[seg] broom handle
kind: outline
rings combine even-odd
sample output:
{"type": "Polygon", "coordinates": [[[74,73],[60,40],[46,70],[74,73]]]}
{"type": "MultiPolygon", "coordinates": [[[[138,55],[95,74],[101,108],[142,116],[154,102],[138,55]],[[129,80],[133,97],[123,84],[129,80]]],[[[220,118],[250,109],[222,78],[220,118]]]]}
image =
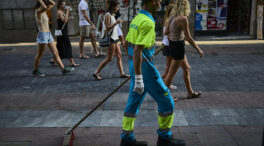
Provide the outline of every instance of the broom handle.
{"type": "MultiPolygon", "coordinates": [[[[70,129],[65,133],[68,134],[69,134],[76,128],[89,116],[98,108],[110,97],[118,90],[128,81],[132,78],[130,76],[124,81],[114,90],[105,98],[95,107],[88,113],[77,123],[70,129]]],[[[154,54],[155,57],[162,49],[163,51],[164,46],[161,46],[154,54]]]]}

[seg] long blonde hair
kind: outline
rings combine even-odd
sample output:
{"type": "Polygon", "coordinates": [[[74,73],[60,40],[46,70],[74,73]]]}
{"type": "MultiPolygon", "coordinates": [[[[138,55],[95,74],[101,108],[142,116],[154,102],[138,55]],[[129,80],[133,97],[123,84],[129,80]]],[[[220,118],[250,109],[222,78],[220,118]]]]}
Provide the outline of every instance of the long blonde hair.
{"type": "Polygon", "coordinates": [[[172,10],[174,6],[174,4],[170,4],[166,7],[166,11],[164,17],[162,26],[164,26],[166,24],[170,17],[172,10]]]}
{"type": "Polygon", "coordinates": [[[178,16],[181,15],[186,16],[188,17],[191,12],[190,7],[189,1],[187,0],[176,0],[174,4],[174,7],[172,13],[173,18],[174,16],[178,16]]]}

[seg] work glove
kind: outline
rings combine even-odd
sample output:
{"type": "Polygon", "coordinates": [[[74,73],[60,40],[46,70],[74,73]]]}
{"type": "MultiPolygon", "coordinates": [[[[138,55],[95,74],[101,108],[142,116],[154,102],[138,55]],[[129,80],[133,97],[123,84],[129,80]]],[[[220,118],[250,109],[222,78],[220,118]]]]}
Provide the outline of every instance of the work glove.
{"type": "Polygon", "coordinates": [[[135,85],[133,91],[139,93],[137,94],[142,94],[144,90],[143,76],[141,75],[135,75],[135,85]]]}

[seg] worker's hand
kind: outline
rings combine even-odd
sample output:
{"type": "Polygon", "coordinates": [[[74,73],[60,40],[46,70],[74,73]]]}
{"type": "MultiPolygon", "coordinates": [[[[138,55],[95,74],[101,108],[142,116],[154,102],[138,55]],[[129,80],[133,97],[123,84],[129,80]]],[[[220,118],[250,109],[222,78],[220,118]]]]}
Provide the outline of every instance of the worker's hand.
{"type": "Polygon", "coordinates": [[[139,93],[137,94],[142,94],[144,90],[143,76],[141,75],[135,75],[135,85],[133,91],[139,93]]]}

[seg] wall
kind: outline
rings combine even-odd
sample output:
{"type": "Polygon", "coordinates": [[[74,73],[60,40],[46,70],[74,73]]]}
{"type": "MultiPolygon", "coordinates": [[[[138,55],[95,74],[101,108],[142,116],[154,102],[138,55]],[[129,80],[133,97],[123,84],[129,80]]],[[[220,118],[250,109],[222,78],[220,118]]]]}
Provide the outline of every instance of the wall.
{"type": "Polygon", "coordinates": [[[190,32],[193,38],[195,37],[195,12],[196,8],[195,7],[196,5],[195,0],[189,0],[190,5],[191,9],[191,13],[188,20],[189,20],[189,22],[190,32]]]}
{"type": "Polygon", "coordinates": [[[24,42],[33,41],[34,38],[35,40],[36,31],[37,31],[34,18],[34,11],[32,8],[35,4],[36,0],[0,0],[0,42],[8,43],[13,42],[24,42]]]}
{"type": "Polygon", "coordinates": [[[257,0],[252,0],[251,11],[250,26],[249,35],[254,37],[255,38],[256,38],[257,28],[256,30],[257,26],[257,21],[256,23],[257,19],[256,21],[257,14],[256,16],[257,3],[257,0]]]}

